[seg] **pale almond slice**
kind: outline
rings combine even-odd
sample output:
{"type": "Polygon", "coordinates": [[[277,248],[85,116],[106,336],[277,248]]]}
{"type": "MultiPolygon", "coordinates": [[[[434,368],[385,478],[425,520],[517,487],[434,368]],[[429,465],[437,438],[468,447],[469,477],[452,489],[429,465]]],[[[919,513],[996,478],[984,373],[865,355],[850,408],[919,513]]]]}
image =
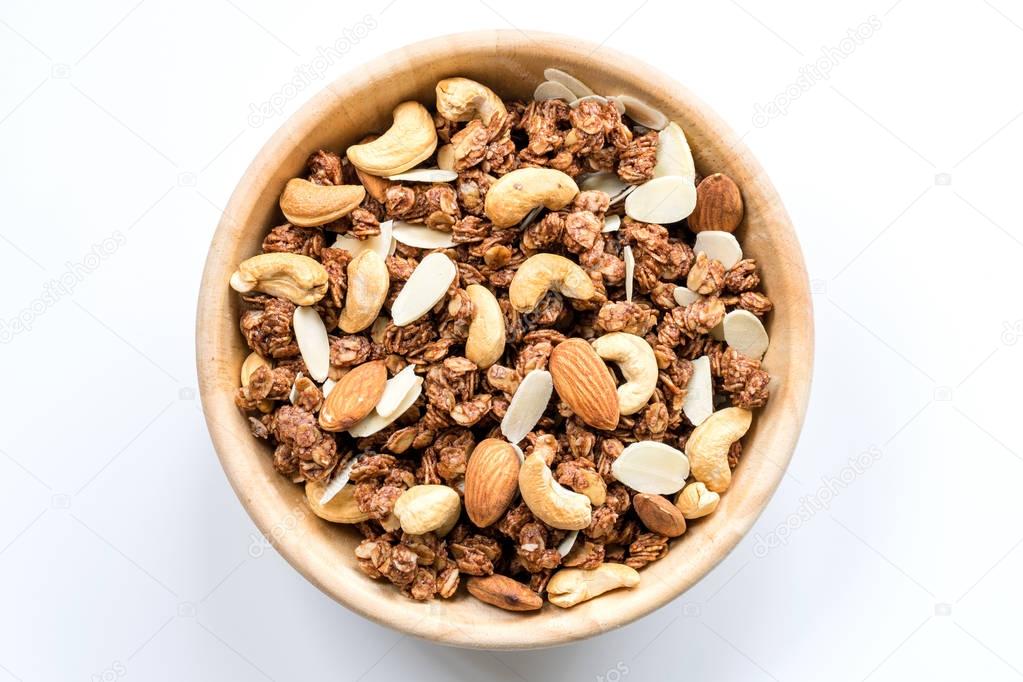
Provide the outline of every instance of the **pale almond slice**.
{"type": "Polygon", "coordinates": [[[692,362],[693,372],[686,387],[686,393],[682,408],[684,414],[695,427],[701,424],[713,413],[713,393],[710,361],[707,356],[701,356],[692,362]]]}
{"type": "Polygon", "coordinates": [[[577,529],[569,532],[563,540],[559,544],[557,548],[559,554],[563,559],[571,551],[577,540],[579,532],[577,529]]]}
{"type": "Polygon", "coordinates": [[[605,217],[602,232],[605,233],[617,232],[620,228],[621,224],[621,216],[612,214],[605,217]]]}
{"type": "Polygon", "coordinates": [[[439,169],[446,170],[454,170],[454,148],[452,144],[448,143],[448,144],[443,145],[437,149],[437,163],[439,169]]]}
{"type": "Polygon", "coordinates": [[[633,295],[633,284],[635,268],[635,260],[631,246],[625,246],[623,250],[623,257],[625,268],[625,282],[626,300],[631,303],[633,295]]]}
{"type": "Polygon", "coordinates": [[[350,428],[348,432],[352,437],[360,438],[369,436],[387,427],[405,413],[414,404],[421,394],[423,382],[422,377],[416,377],[413,387],[404,397],[395,411],[389,417],[383,417],[375,410],[350,428]]]}
{"type": "Polygon", "coordinates": [[[769,346],[769,337],[760,319],[755,315],[747,310],[737,309],[726,314],[723,321],[723,331],[724,339],[729,346],[746,356],[758,360],[762,358],[769,346]]]}
{"type": "Polygon", "coordinates": [[[563,84],[555,81],[544,81],[534,90],[533,99],[537,101],[543,101],[555,99],[563,100],[566,102],[571,102],[577,98],[572,91],[563,84]]]}
{"type": "Polygon", "coordinates": [[[365,250],[373,250],[383,258],[393,253],[392,249],[393,239],[392,235],[393,221],[389,220],[380,223],[380,233],[362,240],[350,234],[343,234],[338,236],[331,248],[343,249],[351,253],[353,259],[365,250]]]}
{"type": "Polygon", "coordinates": [[[695,179],[695,166],[691,151],[683,130],[676,122],[670,122],[667,127],[659,132],[656,156],[656,162],[653,173],[653,177],[670,176],[674,175],[687,177],[695,179]]]}
{"type": "Polygon", "coordinates": [[[513,395],[501,424],[501,432],[512,444],[517,444],[533,429],[548,406],[553,390],[552,374],[545,370],[531,370],[522,380],[513,395]]]}
{"type": "Polygon", "coordinates": [[[629,194],[625,201],[625,212],[631,218],[644,223],[665,224],[681,221],[693,212],[696,202],[696,188],[691,178],[680,176],[663,176],[648,181],[629,194]]]}
{"type": "Polygon", "coordinates": [[[742,250],[735,236],[729,232],[714,230],[707,230],[697,233],[693,253],[705,252],[709,258],[721,261],[726,271],[735,266],[742,258],[742,250]]]}
{"type": "Polygon", "coordinates": [[[335,380],[328,378],[322,385],[321,389],[324,399],[326,399],[335,386],[337,382],[335,380]]]}
{"type": "Polygon", "coordinates": [[[518,456],[521,465],[525,459],[525,455],[520,446],[514,443],[510,443],[518,456]]]}
{"type": "Polygon", "coordinates": [[[604,104],[609,103],[606,98],[599,95],[589,95],[580,97],[569,102],[569,107],[575,109],[584,101],[595,101],[604,104]]]}
{"type": "Polygon", "coordinates": [[[673,295],[674,299],[679,306],[688,306],[702,298],[700,295],[683,286],[677,286],[674,290],[673,295]]]}
{"type": "Polygon", "coordinates": [[[426,249],[449,248],[456,245],[451,233],[442,232],[422,225],[413,224],[398,220],[393,223],[392,234],[396,241],[411,247],[426,249]]]}
{"type": "Polygon", "coordinates": [[[457,267],[444,253],[433,252],[423,258],[412,273],[399,293],[391,307],[392,323],[399,327],[412,323],[428,313],[444,296],[457,274],[457,267]]]}
{"type": "Polygon", "coordinates": [[[652,130],[660,131],[667,127],[670,121],[666,115],[639,99],[630,95],[617,95],[616,99],[624,105],[627,114],[632,120],[641,125],[652,130]]]}
{"type": "Polygon", "coordinates": [[[298,398],[297,383],[303,376],[302,372],[297,372],[289,393],[288,398],[289,401],[293,406],[298,398]]]}
{"type": "Polygon", "coordinates": [[[664,495],[675,493],[683,488],[690,469],[688,458],[683,452],[664,443],[653,441],[641,441],[628,445],[612,464],[612,473],[616,480],[641,493],[664,495]]]}
{"type": "Polygon", "coordinates": [[[319,501],[319,505],[325,505],[339,493],[349,481],[351,473],[357,461],[362,456],[356,455],[351,457],[339,468],[330,481],[325,487],[319,501]]]}
{"type": "Polygon", "coordinates": [[[559,69],[553,68],[546,68],[543,73],[545,79],[549,81],[553,81],[564,85],[574,96],[574,98],[579,98],[595,94],[593,90],[573,76],[559,69]]]}
{"type": "Polygon", "coordinates": [[[624,200],[640,186],[638,185],[630,185],[619,193],[611,197],[609,206],[615,206],[624,200]]]}
{"type": "Polygon", "coordinates": [[[377,413],[383,417],[391,417],[400,406],[402,401],[414,387],[417,377],[414,364],[410,364],[386,381],[383,393],[375,408],[377,413]]]}
{"type": "Polygon", "coordinates": [[[628,190],[630,186],[619,178],[617,174],[609,172],[599,172],[586,175],[579,183],[580,190],[587,191],[602,191],[610,197],[616,197],[624,191],[628,190]]]}
{"type": "Polygon", "coordinates": [[[327,380],[329,369],[329,343],[326,329],[320,316],[313,307],[306,306],[297,306],[293,316],[293,325],[295,338],[303,360],[310,373],[311,378],[319,383],[327,380]]]}
{"type": "Polygon", "coordinates": [[[454,170],[438,168],[423,168],[407,171],[399,174],[388,176],[388,180],[395,181],[433,183],[441,183],[455,181],[459,175],[454,170]]]}

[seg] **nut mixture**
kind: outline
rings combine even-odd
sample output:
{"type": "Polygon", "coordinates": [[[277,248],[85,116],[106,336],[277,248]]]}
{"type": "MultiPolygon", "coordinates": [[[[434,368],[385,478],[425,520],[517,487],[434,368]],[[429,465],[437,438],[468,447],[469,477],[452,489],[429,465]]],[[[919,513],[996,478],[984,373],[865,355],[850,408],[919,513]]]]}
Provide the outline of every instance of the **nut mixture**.
{"type": "Polygon", "coordinates": [[[545,600],[564,609],[614,589],[639,585],[641,568],[663,557],[688,524],[713,513],[731,481],[754,410],[769,400],[769,376],[760,363],[769,343],[762,319],[772,310],[755,260],[745,257],[733,234],[743,218],[742,193],[727,175],[698,176],[686,138],[680,126],[633,96],[600,97],[563,71],[548,69],[531,102],[504,101],[483,84],[464,78],[443,79],[436,87],[435,113],[412,100],[394,107],[392,127],[342,151],[314,150],[304,177],[289,180],[279,200],[286,222],[267,233],[261,254],[240,263],[230,283],[245,303],[239,327],[252,353],[243,365],[235,402],[248,417],[254,436],[270,442],[275,470],[304,486],[311,510],[329,522],[353,524],[364,537],[354,553],[368,577],[389,581],[411,599],[451,598],[462,583],[475,599],[513,612],[540,609],[545,600]]]}

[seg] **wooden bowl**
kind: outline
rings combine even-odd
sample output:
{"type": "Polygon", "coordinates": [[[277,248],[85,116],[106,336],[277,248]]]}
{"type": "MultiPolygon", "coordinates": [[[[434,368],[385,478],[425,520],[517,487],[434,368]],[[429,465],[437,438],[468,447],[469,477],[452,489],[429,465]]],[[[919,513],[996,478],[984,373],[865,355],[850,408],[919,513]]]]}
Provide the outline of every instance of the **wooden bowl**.
{"type": "Polygon", "coordinates": [[[811,379],[813,330],[807,275],[793,227],[773,186],[742,142],[720,119],[682,86],[643,63],[622,54],[566,36],[508,31],[473,32],[434,39],[394,51],[340,78],[309,101],[274,134],[240,180],[214,236],[205,267],[198,304],[196,343],[199,385],[208,428],[229,481],[255,523],[284,557],[313,584],[343,605],[379,623],[444,644],[478,648],[516,649],[546,647],[578,640],[627,624],[676,598],[722,560],[750,528],[776,488],[793,452],[805,413],[811,379]],[[514,614],[480,603],[462,591],[451,600],[419,603],[402,596],[388,581],[372,581],[359,571],[352,551],[360,539],[356,531],[320,520],[308,510],[302,488],[274,472],[268,447],[251,436],[246,422],[233,403],[241,363],[249,352],[238,329],[239,297],[227,284],[238,262],[257,253],[268,229],[283,222],[276,202],[287,179],[301,175],[308,155],[320,147],[340,151],[370,131],[386,129],[394,105],[412,98],[434,107],[436,81],[449,76],[465,76],[487,84],[505,98],[529,98],[546,66],[568,70],[600,93],[637,95],[681,124],[688,136],[699,173],[723,172],[735,179],[745,198],[745,219],[737,234],[746,253],[760,263],[764,289],[776,306],[767,324],[772,341],[764,363],[775,380],[769,404],[757,413],[731,486],[714,514],[695,522],[665,557],[642,570],[642,584],[563,610],[549,604],[533,614],[514,614]]]}

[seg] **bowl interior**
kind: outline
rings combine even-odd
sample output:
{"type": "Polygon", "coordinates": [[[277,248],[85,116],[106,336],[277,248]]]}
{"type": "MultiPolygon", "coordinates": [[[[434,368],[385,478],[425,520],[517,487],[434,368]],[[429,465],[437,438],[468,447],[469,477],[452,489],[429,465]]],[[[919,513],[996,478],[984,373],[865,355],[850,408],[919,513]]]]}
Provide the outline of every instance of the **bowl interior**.
{"type": "Polygon", "coordinates": [[[295,568],[335,600],[371,619],[421,637],[465,647],[522,648],[550,646],[590,636],[626,624],[677,597],[722,559],[748,530],[778,484],[798,438],[808,396],[812,361],[812,322],[806,272],[792,226],[773,187],[739,138],[683,87],[641,63],[613,51],[563,36],[490,30],[435,39],[395,51],[330,84],[281,127],[263,149],[242,178],[216,231],[207,262],[198,305],[197,359],[203,405],[211,436],[230,482],[258,527],[295,568]],[[238,329],[239,301],[227,282],[237,263],[258,252],[267,229],[283,222],[276,202],[286,181],[302,173],[307,156],[320,147],[341,152],[368,132],[387,128],[394,105],[413,98],[433,107],[436,81],[458,75],[480,80],[506,98],[528,98],[549,66],[561,67],[603,94],[633,94],[661,110],[685,129],[699,173],[724,172],[735,180],[743,192],[746,216],[737,234],[746,254],[760,263],[764,290],[776,305],[767,325],[772,341],[763,365],[774,377],[771,400],[756,416],[732,484],[714,515],[694,522],[665,558],[643,569],[641,586],[563,610],[547,604],[542,611],[527,615],[508,613],[483,604],[463,593],[451,600],[420,603],[405,598],[389,582],[368,580],[358,569],[352,552],[359,539],[357,531],[320,520],[306,506],[302,489],[274,472],[267,446],[250,435],[246,421],[232,403],[241,364],[248,351],[238,329]]]}

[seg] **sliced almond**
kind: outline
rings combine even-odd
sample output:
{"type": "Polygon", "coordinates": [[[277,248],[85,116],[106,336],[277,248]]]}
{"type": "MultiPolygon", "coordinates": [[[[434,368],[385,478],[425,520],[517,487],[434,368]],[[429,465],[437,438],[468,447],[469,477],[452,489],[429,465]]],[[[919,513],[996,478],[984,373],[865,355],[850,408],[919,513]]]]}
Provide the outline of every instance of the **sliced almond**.
{"type": "Polygon", "coordinates": [[[686,393],[682,408],[684,414],[695,427],[701,424],[713,413],[713,393],[710,361],[707,356],[701,356],[692,362],[693,368],[693,373],[686,387],[686,393]]]}
{"type": "Polygon", "coordinates": [[[559,69],[553,68],[546,68],[543,73],[545,80],[552,81],[562,84],[574,95],[573,99],[587,96],[595,94],[593,90],[573,76],[559,69]]]}
{"type": "Polygon", "coordinates": [[[306,306],[297,306],[293,318],[294,333],[302,358],[310,373],[311,378],[318,382],[322,382],[327,379],[329,370],[329,343],[325,326],[320,316],[313,307],[306,306]]]}
{"type": "Polygon", "coordinates": [[[391,307],[392,323],[400,327],[414,322],[430,311],[444,296],[457,275],[457,267],[444,253],[434,252],[424,257],[417,266],[399,293],[391,307]]]}
{"type": "Polygon", "coordinates": [[[291,404],[294,405],[298,397],[297,383],[303,376],[302,372],[297,372],[296,374],[289,392],[288,399],[291,404]]]}
{"type": "Polygon", "coordinates": [[[396,175],[388,176],[388,179],[394,181],[436,183],[450,182],[456,180],[459,175],[453,170],[438,168],[423,168],[407,171],[396,175]]]}
{"type": "Polygon", "coordinates": [[[760,319],[755,315],[747,310],[737,309],[726,314],[723,321],[723,331],[724,339],[728,345],[744,355],[758,360],[762,358],[769,346],[769,337],[760,319]]]}
{"type": "Polygon", "coordinates": [[[553,390],[552,374],[545,370],[532,370],[523,378],[512,397],[501,424],[501,432],[510,443],[517,444],[533,429],[548,406],[553,390]]]}
{"type": "Polygon", "coordinates": [[[610,197],[614,197],[631,187],[619,178],[617,174],[609,172],[600,172],[587,175],[579,182],[579,190],[588,191],[601,191],[605,193],[610,197]]]}
{"type": "Polygon", "coordinates": [[[617,232],[620,228],[621,224],[621,216],[613,214],[605,217],[602,232],[605,233],[617,232]]]}
{"type": "Polygon", "coordinates": [[[653,177],[672,176],[681,176],[695,179],[695,166],[690,147],[683,131],[677,123],[671,121],[658,135],[658,143],[656,157],[656,162],[653,173],[653,177]]]}
{"type": "Polygon", "coordinates": [[[380,234],[364,239],[360,239],[350,234],[339,235],[331,248],[348,250],[353,259],[365,250],[373,250],[383,258],[393,253],[392,248],[393,239],[392,234],[393,221],[389,220],[380,223],[380,234]]]}
{"type": "Polygon", "coordinates": [[[416,377],[413,387],[404,397],[395,411],[389,417],[383,417],[375,410],[362,420],[350,428],[348,432],[352,437],[360,438],[369,436],[387,427],[405,413],[414,404],[421,394],[423,382],[422,377],[416,377]]]}
{"type": "Polygon", "coordinates": [[[414,387],[417,377],[414,364],[409,364],[387,381],[382,395],[375,408],[377,413],[383,417],[392,417],[399,408],[403,400],[414,387]]]}
{"type": "Polygon", "coordinates": [[[438,168],[445,170],[454,170],[454,149],[453,145],[449,143],[438,148],[437,153],[437,162],[438,168]]]}
{"type": "Polygon", "coordinates": [[[682,489],[689,474],[689,460],[683,452],[664,443],[653,441],[640,441],[627,446],[612,464],[612,473],[615,479],[638,492],[662,495],[674,493],[682,489]]]}
{"type": "Polygon", "coordinates": [[[673,295],[674,299],[679,306],[687,306],[701,299],[701,296],[684,286],[677,286],[674,290],[673,295]]]}
{"type": "Polygon", "coordinates": [[[629,195],[639,187],[639,185],[630,185],[619,193],[611,197],[609,206],[614,206],[625,200],[629,195]]]}
{"type": "Polygon", "coordinates": [[[659,131],[667,127],[670,121],[666,115],[639,99],[630,95],[617,95],[615,99],[624,105],[626,114],[634,121],[647,128],[659,131]]]}
{"type": "Polygon", "coordinates": [[[682,176],[663,176],[648,181],[629,194],[625,201],[625,212],[630,218],[642,222],[658,224],[666,224],[680,221],[692,213],[696,203],[696,189],[692,179],[682,176]]]}
{"type": "Polygon", "coordinates": [[[351,457],[339,468],[330,481],[325,487],[322,494],[319,499],[319,505],[325,505],[333,499],[349,481],[351,473],[356,463],[360,456],[356,455],[351,457]]]}
{"type": "Polygon", "coordinates": [[[635,259],[632,251],[631,246],[625,246],[623,250],[623,257],[625,268],[625,282],[626,300],[631,303],[633,295],[633,284],[635,268],[635,259]]]}
{"type": "Polygon", "coordinates": [[[586,96],[580,97],[569,102],[569,107],[575,109],[583,102],[588,101],[595,101],[604,104],[608,103],[607,99],[599,95],[588,95],[586,96]]]}
{"type": "Polygon", "coordinates": [[[709,258],[720,261],[724,267],[726,271],[735,266],[742,258],[742,251],[738,241],[733,234],[724,231],[708,230],[697,233],[693,253],[705,252],[709,258]]]}
{"type": "Polygon", "coordinates": [[[411,247],[427,249],[449,248],[457,245],[451,233],[442,232],[425,226],[413,224],[398,220],[394,221],[392,234],[396,241],[411,247]]]}
{"type": "Polygon", "coordinates": [[[563,540],[559,544],[557,548],[559,554],[563,559],[571,551],[577,540],[579,532],[577,529],[569,532],[563,540]]]}
{"type": "Polygon", "coordinates": [[[337,382],[335,380],[328,378],[322,385],[321,389],[324,399],[328,398],[330,393],[336,385],[337,382]]]}
{"type": "Polygon", "coordinates": [[[563,84],[555,81],[544,81],[534,90],[533,99],[539,101],[558,99],[570,102],[576,99],[575,94],[563,84]]]}

